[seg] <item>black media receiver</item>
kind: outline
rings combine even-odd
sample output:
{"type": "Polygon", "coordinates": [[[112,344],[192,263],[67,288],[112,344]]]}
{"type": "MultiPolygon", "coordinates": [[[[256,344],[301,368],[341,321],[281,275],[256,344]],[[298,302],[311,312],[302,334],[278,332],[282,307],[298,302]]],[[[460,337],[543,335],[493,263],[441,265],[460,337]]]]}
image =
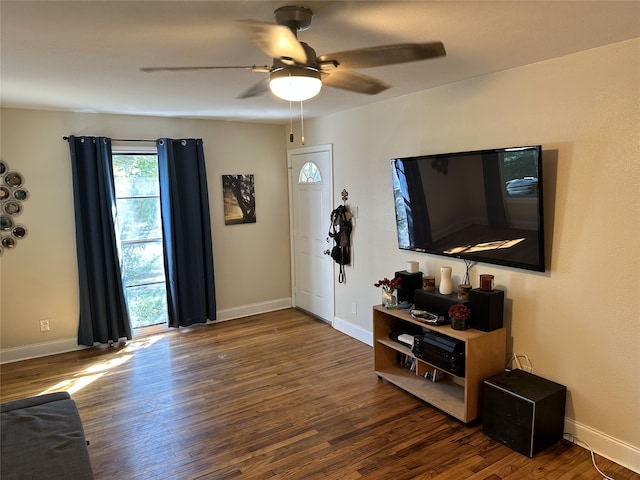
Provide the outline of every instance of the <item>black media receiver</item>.
{"type": "Polygon", "coordinates": [[[436,367],[459,377],[464,377],[465,373],[465,354],[464,356],[465,345],[464,341],[458,340],[438,332],[429,330],[423,334],[414,336],[414,343],[412,351],[416,357],[436,367]]]}

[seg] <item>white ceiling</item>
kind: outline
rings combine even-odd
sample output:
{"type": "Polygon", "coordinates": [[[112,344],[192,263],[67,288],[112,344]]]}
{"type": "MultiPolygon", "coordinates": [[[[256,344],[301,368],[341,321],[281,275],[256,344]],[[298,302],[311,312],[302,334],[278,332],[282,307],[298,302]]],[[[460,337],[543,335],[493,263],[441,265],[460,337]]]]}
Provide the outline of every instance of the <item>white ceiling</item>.
{"type": "Polygon", "coordinates": [[[609,44],[640,36],[640,1],[411,1],[407,2],[286,0],[274,1],[114,1],[56,1],[0,0],[0,84],[2,105],[8,107],[205,118],[284,123],[289,121],[289,104],[268,93],[258,98],[236,99],[239,94],[268,75],[241,70],[141,73],[139,66],[250,65],[271,64],[271,60],[248,39],[235,20],[248,19],[273,22],[273,11],[282,5],[299,4],[314,10],[312,27],[298,36],[321,54],[389,43],[443,41],[447,57],[360,71],[391,84],[392,88],[374,97],[325,87],[317,97],[304,103],[305,118],[324,115],[429,88],[609,44]]]}

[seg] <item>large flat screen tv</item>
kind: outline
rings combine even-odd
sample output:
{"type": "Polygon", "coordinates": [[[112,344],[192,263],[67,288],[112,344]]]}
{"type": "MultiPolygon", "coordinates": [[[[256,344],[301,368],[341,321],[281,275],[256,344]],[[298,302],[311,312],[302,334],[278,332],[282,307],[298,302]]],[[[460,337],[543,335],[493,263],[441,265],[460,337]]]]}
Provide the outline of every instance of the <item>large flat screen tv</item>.
{"type": "Polygon", "coordinates": [[[545,271],[544,249],[541,145],[441,154],[391,159],[391,165],[399,249],[409,250],[536,271],[545,271]]]}

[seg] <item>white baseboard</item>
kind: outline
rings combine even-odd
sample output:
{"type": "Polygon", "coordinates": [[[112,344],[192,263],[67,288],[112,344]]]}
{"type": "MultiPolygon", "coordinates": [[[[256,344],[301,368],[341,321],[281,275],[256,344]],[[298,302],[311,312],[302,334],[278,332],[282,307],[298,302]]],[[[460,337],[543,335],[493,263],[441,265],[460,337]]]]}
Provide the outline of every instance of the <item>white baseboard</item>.
{"type": "Polygon", "coordinates": [[[0,363],[2,364],[35,358],[89,348],[78,344],[77,338],[70,338],[27,345],[19,347],[9,348],[0,350],[0,363]]]}
{"type": "Polygon", "coordinates": [[[373,333],[358,326],[337,317],[335,317],[332,326],[337,330],[370,346],[373,346],[373,333]]]}
{"type": "Polygon", "coordinates": [[[292,297],[288,297],[269,301],[245,305],[244,305],[227,309],[217,310],[217,317],[216,322],[240,318],[284,309],[292,307],[292,297]]]}
{"type": "MultiPolygon", "coordinates": [[[[0,350],[0,364],[8,363],[83,349],[88,347],[78,344],[77,338],[71,338],[34,344],[0,350]]],[[[251,304],[233,308],[220,310],[217,311],[217,321],[222,321],[289,308],[293,305],[291,297],[259,303],[251,304]]]]}
{"type": "Polygon", "coordinates": [[[597,430],[568,418],[565,418],[564,431],[576,438],[572,439],[568,436],[564,437],[587,449],[592,449],[595,453],[629,469],[640,474],[640,448],[628,444],[597,430]]]}

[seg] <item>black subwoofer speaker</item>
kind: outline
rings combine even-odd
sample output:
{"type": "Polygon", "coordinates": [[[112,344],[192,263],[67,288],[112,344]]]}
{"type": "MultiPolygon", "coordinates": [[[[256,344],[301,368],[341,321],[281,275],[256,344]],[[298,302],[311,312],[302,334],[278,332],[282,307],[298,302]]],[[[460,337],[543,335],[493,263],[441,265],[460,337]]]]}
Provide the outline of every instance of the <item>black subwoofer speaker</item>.
{"type": "Polygon", "coordinates": [[[566,396],[566,387],[521,370],[513,370],[500,374],[485,381],[483,385],[483,432],[492,438],[531,458],[541,450],[561,439],[563,434],[566,396]]]}
{"type": "Polygon", "coordinates": [[[490,291],[486,291],[478,289],[472,289],[469,294],[469,307],[471,311],[470,325],[473,328],[484,331],[492,331],[503,327],[504,295],[504,291],[495,289],[490,291]]]}
{"type": "Polygon", "coordinates": [[[406,271],[398,271],[394,273],[396,278],[401,278],[401,288],[398,289],[398,302],[405,302],[414,303],[414,294],[415,290],[422,287],[422,273],[420,272],[410,273],[406,271]]]}

